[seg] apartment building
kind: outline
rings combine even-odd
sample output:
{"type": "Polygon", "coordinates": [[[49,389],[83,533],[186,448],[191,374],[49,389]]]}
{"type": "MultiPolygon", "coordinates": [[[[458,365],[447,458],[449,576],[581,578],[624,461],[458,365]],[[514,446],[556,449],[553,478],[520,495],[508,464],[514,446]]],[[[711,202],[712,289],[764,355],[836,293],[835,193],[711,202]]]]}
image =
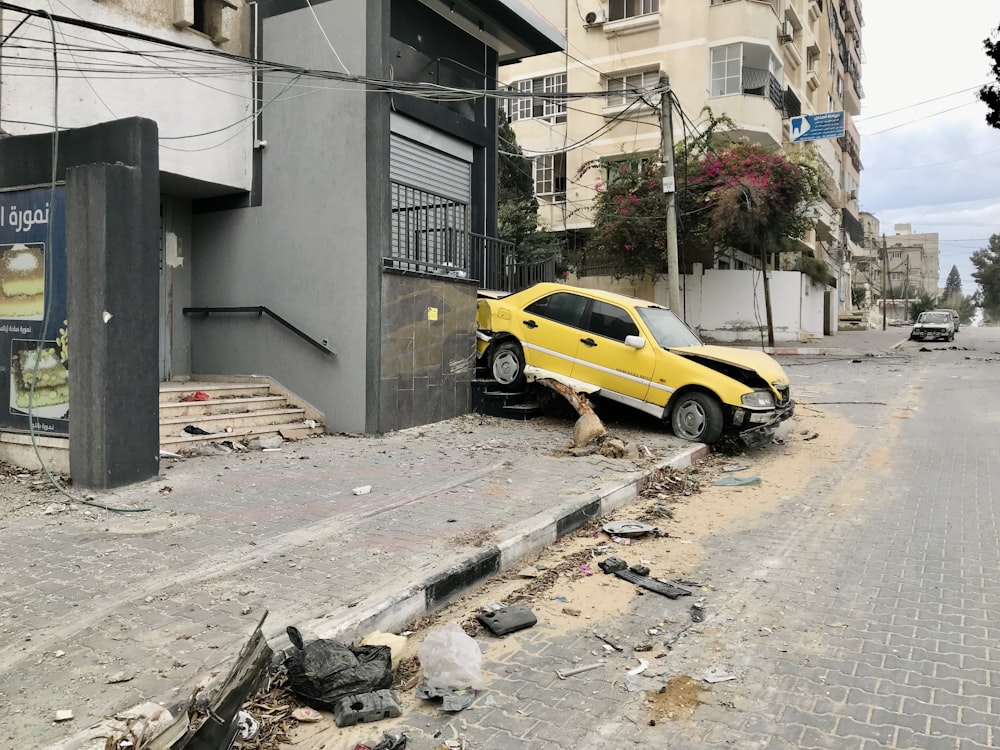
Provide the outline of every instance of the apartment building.
{"type": "Polygon", "coordinates": [[[592,225],[591,208],[600,171],[580,169],[589,161],[644,157],[655,158],[660,146],[659,95],[645,96],[665,74],[687,117],[674,116],[674,140],[679,140],[703,119],[701,113],[706,106],[736,122],[737,135],[779,150],[790,141],[789,117],[844,110],[846,123],[844,136],[810,142],[827,165],[836,188],[829,201],[816,206],[816,229],[800,243],[801,251],[827,262],[842,307],[850,306],[851,258],[863,238],[857,203],[861,169],[859,136],[853,122],[862,105],[861,0],[700,0],[675,4],[664,0],[575,0],[537,4],[555,27],[563,29],[568,43],[565,52],[536,57],[505,69],[506,83],[519,92],[534,92],[538,99],[513,98],[507,108],[521,147],[534,158],[535,184],[544,224],[583,244],[592,225]],[[543,96],[567,90],[600,94],[568,105],[543,96]]]}

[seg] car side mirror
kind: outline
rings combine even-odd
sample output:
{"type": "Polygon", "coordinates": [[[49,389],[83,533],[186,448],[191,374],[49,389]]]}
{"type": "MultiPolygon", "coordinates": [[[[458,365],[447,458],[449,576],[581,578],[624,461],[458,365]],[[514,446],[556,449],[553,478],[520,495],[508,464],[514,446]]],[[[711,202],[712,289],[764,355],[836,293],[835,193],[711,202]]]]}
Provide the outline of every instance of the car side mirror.
{"type": "Polygon", "coordinates": [[[642,349],[646,343],[644,337],[635,335],[627,335],[624,341],[624,344],[636,349],[642,349]]]}

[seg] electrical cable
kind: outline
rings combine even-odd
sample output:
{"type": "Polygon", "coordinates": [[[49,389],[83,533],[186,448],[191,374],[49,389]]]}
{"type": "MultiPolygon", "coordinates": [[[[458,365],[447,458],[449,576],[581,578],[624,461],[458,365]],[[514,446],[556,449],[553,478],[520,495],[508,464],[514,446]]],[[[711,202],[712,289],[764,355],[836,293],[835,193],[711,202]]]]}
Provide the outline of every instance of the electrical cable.
{"type": "MultiPolygon", "coordinates": [[[[45,306],[37,347],[34,351],[34,360],[28,399],[28,411],[29,433],[36,458],[52,486],[63,495],[75,502],[113,512],[127,513],[134,512],[148,512],[151,508],[119,508],[85,498],[80,500],[62,486],[50,471],[41,454],[35,421],[32,415],[35,390],[41,363],[41,355],[46,328],[51,322],[52,302],[51,285],[45,285],[50,291],[46,296],[45,306]]],[[[43,10],[42,14],[47,14],[50,25],[52,44],[53,66],[55,73],[53,92],[53,122],[50,184],[49,189],[49,205],[52,213],[46,227],[46,251],[51,259],[53,243],[53,220],[56,203],[55,198],[58,179],[59,138],[58,121],[59,90],[58,63],[58,48],[55,24],[52,15],[43,10]]],[[[51,278],[53,271],[51,262],[45,264],[45,274],[51,278]]]]}
{"type": "Polygon", "coordinates": [[[312,4],[311,0],[306,0],[306,3],[321,33],[338,62],[347,74],[351,73],[340,57],[322,25],[312,4]]]}
{"type": "Polygon", "coordinates": [[[923,116],[923,117],[908,121],[871,133],[860,133],[862,138],[868,138],[911,125],[921,123],[928,119],[979,103],[976,101],[971,101],[953,107],[923,116]]]}
{"type": "Polygon", "coordinates": [[[979,90],[985,84],[966,88],[919,102],[907,105],[891,110],[874,115],[863,115],[853,119],[856,122],[865,122],[919,106],[937,101],[963,93],[979,90]]]}

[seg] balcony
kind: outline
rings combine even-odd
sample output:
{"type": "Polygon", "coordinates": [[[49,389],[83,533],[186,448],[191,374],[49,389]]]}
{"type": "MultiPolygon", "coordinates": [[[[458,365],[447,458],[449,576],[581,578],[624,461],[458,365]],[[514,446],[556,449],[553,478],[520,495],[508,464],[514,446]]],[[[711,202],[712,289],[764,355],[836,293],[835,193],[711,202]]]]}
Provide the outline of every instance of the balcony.
{"type": "Polygon", "coordinates": [[[784,97],[781,85],[777,78],[767,70],[745,67],[742,70],[742,94],[750,96],[757,96],[767,98],[777,110],[784,111],[784,97]]]}
{"type": "Polygon", "coordinates": [[[787,118],[796,117],[800,116],[802,112],[801,107],[801,103],[797,96],[790,87],[785,89],[784,94],[784,116],[787,118]]]}
{"type": "Polygon", "coordinates": [[[482,288],[511,290],[510,285],[527,273],[532,279],[544,270],[522,271],[514,262],[513,244],[498,239],[472,233],[469,229],[470,205],[393,180],[391,184],[391,238],[389,252],[383,258],[383,266],[401,271],[477,280],[482,288]]]}

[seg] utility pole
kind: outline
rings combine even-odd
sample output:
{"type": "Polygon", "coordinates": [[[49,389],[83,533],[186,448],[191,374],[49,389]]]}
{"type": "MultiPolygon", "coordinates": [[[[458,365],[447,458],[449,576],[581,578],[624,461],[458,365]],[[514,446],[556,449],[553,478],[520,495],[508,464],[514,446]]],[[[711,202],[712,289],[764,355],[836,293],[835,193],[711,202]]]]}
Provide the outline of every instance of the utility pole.
{"type": "Polygon", "coordinates": [[[671,101],[670,96],[669,76],[661,74],[659,82],[661,90],[661,139],[662,161],[662,185],[666,200],[666,228],[668,283],[668,299],[669,307],[676,315],[683,316],[683,309],[680,296],[676,204],[674,153],[674,144],[671,101]]]}
{"type": "MultiPolygon", "coordinates": [[[[775,344],[771,298],[766,245],[762,240],[761,245],[760,255],[762,267],[762,274],[767,330],[768,342],[768,346],[773,348],[775,344]]],[[[752,206],[748,204],[748,210],[752,210],[752,206]]]]}
{"type": "Polygon", "coordinates": [[[910,281],[909,258],[909,254],[907,251],[906,262],[906,272],[904,286],[904,320],[909,320],[908,315],[910,291],[910,281]]]}
{"type": "Polygon", "coordinates": [[[886,331],[887,300],[886,299],[886,282],[888,274],[887,250],[885,234],[883,233],[882,251],[883,261],[882,286],[882,303],[883,321],[882,330],[886,331]]]}

